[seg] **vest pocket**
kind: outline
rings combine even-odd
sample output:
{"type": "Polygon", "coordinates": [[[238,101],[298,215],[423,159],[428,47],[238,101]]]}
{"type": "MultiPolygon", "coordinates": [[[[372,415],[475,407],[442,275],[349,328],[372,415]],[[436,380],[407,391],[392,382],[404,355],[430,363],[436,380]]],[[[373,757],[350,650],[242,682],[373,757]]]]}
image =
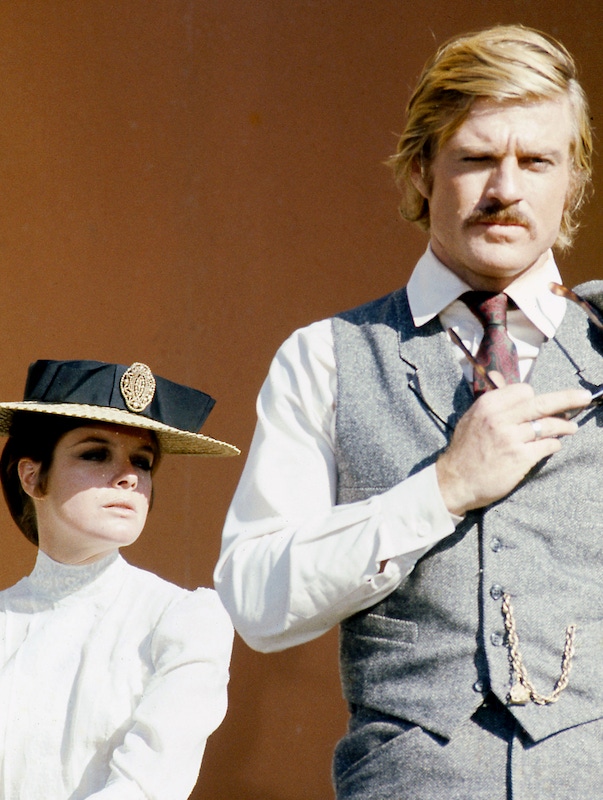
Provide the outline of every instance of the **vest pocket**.
{"type": "Polygon", "coordinates": [[[412,645],[418,641],[418,626],[415,622],[383,616],[370,611],[350,618],[342,622],[342,628],[346,631],[358,636],[368,637],[372,639],[381,639],[387,641],[412,645]]]}

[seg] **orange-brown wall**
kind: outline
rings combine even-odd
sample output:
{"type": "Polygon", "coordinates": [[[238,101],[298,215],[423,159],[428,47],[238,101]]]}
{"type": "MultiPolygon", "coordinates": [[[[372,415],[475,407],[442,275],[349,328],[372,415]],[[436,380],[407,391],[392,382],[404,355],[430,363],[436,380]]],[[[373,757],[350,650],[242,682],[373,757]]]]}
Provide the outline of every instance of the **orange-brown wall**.
{"type": "MultiPolygon", "coordinates": [[[[0,268],[2,277],[0,399],[19,399],[28,362],[38,358],[90,358],[128,363],[140,359],[161,375],[197,386],[219,399],[205,430],[247,449],[254,425],[254,400],[274,350],[293,328],[380,295],[402,284],[425,245],[424,236],[397,219],[397,194],[381,161],[393,151],[410,88],[434,46],[455,33],[500,22],[522,22],[558,35],[578,58],[598,128],[603,106],[603,13],[599,0],[416,0],[1,0],[0,7],[0,268]]],[[[280,654],[258,656],[237,640],[232,666],[231,699],[227,720],[210,741],[195,796],[207,800],[329,800],[331,750],[347,724],[336,669],[336,632],[318,641],[280,654]]],[[[218,553],[221,525],[244,459],[206,461],[175,457],[165,459],[159,474],[155,509],[142,540],[125,553],[131,561],[189,587],[209,583],[218,553]]],[[[596,199],[588,206],[578,244],[562,264],[568,284],[601,275],[602,213],[596,199]]],[[[30,568],[35,554],[1,509],[0,587],[8,586],[30,568]]]]}

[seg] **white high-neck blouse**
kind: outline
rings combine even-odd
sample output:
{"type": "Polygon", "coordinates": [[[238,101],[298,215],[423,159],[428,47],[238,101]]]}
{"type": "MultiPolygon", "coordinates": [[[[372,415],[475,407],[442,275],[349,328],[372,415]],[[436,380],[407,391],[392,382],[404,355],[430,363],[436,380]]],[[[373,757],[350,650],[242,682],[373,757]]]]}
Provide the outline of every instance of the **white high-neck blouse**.
{"type": "Polygon", "coordinates": [[[87,566],[62,565],[39,552],[33,573],[0,594],[0,797],[5,800],[185,800],[195,785],[206,741],[225,716],[226,692],[233,634],[231,623],[214,590],[187,591],[128,564],[118,553],[87,566]]]}

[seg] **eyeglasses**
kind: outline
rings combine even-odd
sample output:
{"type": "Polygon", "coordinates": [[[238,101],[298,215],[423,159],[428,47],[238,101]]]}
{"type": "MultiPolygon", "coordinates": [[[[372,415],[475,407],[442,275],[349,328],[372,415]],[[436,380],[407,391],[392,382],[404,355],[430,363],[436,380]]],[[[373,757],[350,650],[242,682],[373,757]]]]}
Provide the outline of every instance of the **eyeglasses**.
{"type": "MultiPolygon", "coordinates": [[[[599,330],[603,331],[603,318],[600,311],[590,303],[572,290],[560,284],[552,282],[548,285],[550,290],[555,295],[560,296],[577,304],[587,315],[591,321],[599,330]]],[[[564,414],[565,418],[570,419],[581,411],[599,405],[603,404],[603,384],[593,389],[591,402],[585,408],[573,411],[569,411],[564,414]]]]}
{"type": "Polygon", "coordinates": [[[596,327],[603,331],[603,319],[600,312],[590,303],[572,290],[560,284],[552,282],[549,285],[550,291],[554,294],[565,298],[577,304],[587,315],[596,327]]]}
{"type": "MultiPolygon", "coordinates": [[[[549,288],[552,293],[576,304],[585,312],[590,320],[599,330],[603,331],[603,315],[593,305],[572,290],[560,284],[551,281],[549,288]]],[[[463,352],[468,362],[473,368],[484,380],[487,386],[487,391],[499,388],[482,365],[477,362],[475,358],[452,328],[448,328],[447,332],[451,339],[463,352]]],[[[588,406],[577,409],[570,409],[559,416],[570,419],[586,409],[603,404],[603,384],[592,390],[592,399],[588,406]]]]}

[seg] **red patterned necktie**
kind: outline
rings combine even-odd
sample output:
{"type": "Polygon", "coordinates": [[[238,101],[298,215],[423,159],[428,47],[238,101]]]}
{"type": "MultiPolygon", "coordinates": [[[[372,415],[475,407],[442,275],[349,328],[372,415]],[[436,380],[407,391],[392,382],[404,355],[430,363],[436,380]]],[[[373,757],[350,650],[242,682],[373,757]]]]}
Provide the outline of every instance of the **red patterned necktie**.
{"type": "MultiPolygon", "coordinates": [[[[476,361],[483,366],[487,371],[496,370],[503,375],[507,383],[515,383],[520,381],[518,358],[515,346],[508,334],[506,323],[508,299],[505,293],[477,292],[464,293],[460,299],[465,303],[480,321],[484,328],[484,334],[476,356],[476,361]]],[[[473,382],[474,395],[478,396],[489,388],[483,378],[475,372],[473,382]]]]}

